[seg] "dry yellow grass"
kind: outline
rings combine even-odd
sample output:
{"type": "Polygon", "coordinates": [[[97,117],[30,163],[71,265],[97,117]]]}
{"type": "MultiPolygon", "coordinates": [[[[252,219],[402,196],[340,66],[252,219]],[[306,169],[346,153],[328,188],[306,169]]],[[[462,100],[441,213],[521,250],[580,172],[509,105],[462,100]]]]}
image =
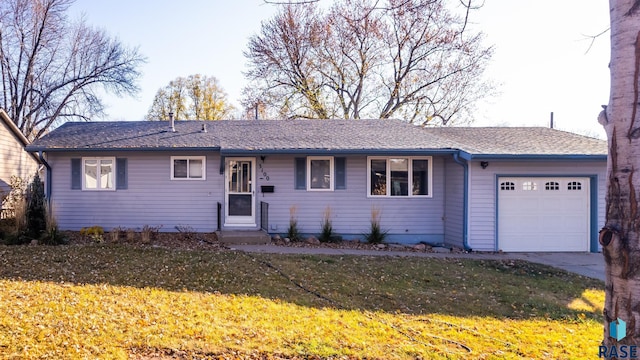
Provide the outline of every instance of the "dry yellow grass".
{"type": "Polygon", "coordinates": [[[253,256],[229,252],[183,251],[116,246],[74,246],[70,247],[0,247],[0,354],[5,358],[123,359],[154,354],[163,357],[253,359],[264,358],[426,359],[583,358],[595,353],[602,336],[602,283],[540,266],[518,262],[513,263],[381,257],[377,258],[267,255],[253,256]]]}

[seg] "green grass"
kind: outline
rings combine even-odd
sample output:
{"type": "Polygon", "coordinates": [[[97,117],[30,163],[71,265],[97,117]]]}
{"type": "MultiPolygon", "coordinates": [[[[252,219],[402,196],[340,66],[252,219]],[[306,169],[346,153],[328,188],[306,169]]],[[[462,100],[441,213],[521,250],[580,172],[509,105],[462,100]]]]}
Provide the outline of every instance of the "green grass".
{"type": "Polygon", "coordinates": [[[161,358],[200,358],[289,359],[416,359],[586,358],[595,356],[602,336],[603,283],[527,262],[380,257],[278,255],[178,250],[108,245],[49,247],[0,247],[0,358],[86,358],[121,359],[154,356],[161,358]]]}

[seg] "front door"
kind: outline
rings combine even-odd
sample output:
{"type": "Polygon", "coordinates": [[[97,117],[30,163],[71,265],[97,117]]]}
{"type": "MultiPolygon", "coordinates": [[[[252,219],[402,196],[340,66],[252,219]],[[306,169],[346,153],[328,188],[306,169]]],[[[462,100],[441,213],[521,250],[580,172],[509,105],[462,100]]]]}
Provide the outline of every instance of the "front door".
{"type": "Polygon", "coordinates": [[[226,201],[225,222],[225,226],[256,226],[255,209],[255,158],[226,158],[225,183],[226,201]]]}

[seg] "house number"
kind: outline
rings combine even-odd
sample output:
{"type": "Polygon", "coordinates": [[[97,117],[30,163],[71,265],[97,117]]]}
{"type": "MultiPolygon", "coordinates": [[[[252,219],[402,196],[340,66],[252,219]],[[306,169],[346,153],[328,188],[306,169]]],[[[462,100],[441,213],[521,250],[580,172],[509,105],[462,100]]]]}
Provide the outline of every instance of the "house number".
{"type": "Polygon", "coordinates": [[[270,179],[266,171],[261,164],[258,165],[260,171],[262,175],[265,180],[269,181],[270,179]]]}

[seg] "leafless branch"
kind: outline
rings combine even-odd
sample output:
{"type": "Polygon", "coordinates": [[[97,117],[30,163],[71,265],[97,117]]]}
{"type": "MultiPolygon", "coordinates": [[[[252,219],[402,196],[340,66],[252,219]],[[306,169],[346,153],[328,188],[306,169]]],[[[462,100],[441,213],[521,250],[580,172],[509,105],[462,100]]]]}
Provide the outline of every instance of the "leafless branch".
{"type": "Polygon", "coordinates": [[[307,4],[319,2],[319,0],[308,0],[288,1],[284,1],[268,0],[264,0],[262,1],[266,4],[277,5],[288,5],[307,4]]]}
{"type": "Polygon", "coordinates": [[[86,119],[102,113],[105,109],[96,94],[98,87],[114,93],[128,95],[139,91],[136,82],[140,75],[138,68],[145,60],[136,48],[130,49],[108,36],[105,32],[88,26],[82,19],[76,22],[69,21],[66,15],[72,0],[45,0],[37,1],[5,0],[0,3],[0,68],[2,74],[2,88],[0,103],[27,138],[37,137],[47,132],[50,127],[68,118],[86,119]]]}
{"type": "Polygon", "coordinates": [[[582,35],[586,38],[584,39],[590,39],[590,43],[585,52],[585,54],[589,53],[590,49],[592,48],[594,43],[595,43],[596,39],[610,31],[610,28],[608,28],[595,35],[582,35]]]}
{"type": "Polygon", "coordinates": [[[260,101],[282,117],[315,118],[335,117],[350,118],[385,118],[402,116],[409,120],[428,122],[438,121],[442,124],[454,122],[464,113],[469,116],[472,103],[491,91],[490,87],[481,80],[483,71],[493,52],[492,48],[482,46],[482,34],[461,35],[465,30],[472,10],[483,4],[474,5],[472,0],[460,0],[465,10],[464,16],[452,13],[444,0],[337,0],[329,10],[321,11],[313,4],[284,6],[274,18],[264,23],[260,32],[251,38],[245,55],[249,61],[249,70],[246,74],[251,83],[245,90],[246,99],[242,102],[250,106],[260,101]]]}

